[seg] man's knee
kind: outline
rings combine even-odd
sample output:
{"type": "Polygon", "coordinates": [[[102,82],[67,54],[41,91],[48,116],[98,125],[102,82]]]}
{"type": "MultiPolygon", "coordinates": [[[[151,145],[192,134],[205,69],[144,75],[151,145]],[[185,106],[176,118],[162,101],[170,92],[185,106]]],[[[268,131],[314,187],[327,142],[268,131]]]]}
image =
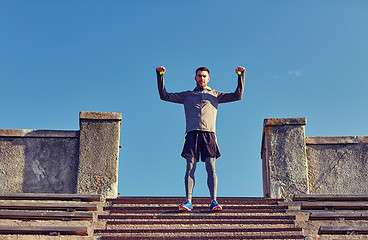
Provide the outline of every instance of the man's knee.
{"type": "Polygon", "coordinates": [[[196,168],[196,162],[197,162],[195,158],[189,157],[187,159],[186,157],[187,163],[187,168],[186,166],[187,172],[194,172],[196,168]]]}
{"type": "Polygon", "coordinates": [[[217,172],[215,170],[215,162],[216,158],[208,158],[206,159],[205,160],[206,169],[208,174],[217,172]]]}

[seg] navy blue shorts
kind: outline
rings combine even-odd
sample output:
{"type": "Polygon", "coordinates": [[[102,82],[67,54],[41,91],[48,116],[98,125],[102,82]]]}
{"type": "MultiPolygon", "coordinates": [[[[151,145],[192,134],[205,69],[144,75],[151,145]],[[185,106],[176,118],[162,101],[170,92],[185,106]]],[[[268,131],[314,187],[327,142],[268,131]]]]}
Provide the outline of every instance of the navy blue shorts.
{"type": "Polygon", "coordinates": [[[200,156],[203,163],[207,158],[217,158],[221,156],[217,143],[216,134],[212,132],[198,131],[191,131],[186,134],[185,141],[183,149],[181,156],[185,158],[189,157],[193,157],[199,161],[200,156]]]}

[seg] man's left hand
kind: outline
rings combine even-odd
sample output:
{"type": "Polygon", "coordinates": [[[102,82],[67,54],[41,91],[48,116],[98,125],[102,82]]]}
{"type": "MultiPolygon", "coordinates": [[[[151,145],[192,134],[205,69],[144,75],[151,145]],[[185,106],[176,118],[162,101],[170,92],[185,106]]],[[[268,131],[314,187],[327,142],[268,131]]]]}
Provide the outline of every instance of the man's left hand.
{"type": "Polygon", "coordinates": [[[245,72],[245,68],[243,67],[238,66],[235,70],[235,71],[238,75],[238,72],[242,72],[241,73],[245,72]]]}

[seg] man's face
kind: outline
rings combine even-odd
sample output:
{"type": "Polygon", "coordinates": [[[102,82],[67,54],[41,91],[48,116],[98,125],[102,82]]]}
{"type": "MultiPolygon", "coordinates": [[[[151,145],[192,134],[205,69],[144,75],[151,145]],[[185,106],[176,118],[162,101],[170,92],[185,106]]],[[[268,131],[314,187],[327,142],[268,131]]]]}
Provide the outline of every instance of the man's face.
{"type": "Polygon", "coordinates": [[[209,73],[206,71],[198,71],[196,77],[195,75],[195,80],[197,84],[197,88],[198,87],[202,89],[203,89],[207,86],[207,82],[208,83],[210,79],[209,77],[209,73]]]}

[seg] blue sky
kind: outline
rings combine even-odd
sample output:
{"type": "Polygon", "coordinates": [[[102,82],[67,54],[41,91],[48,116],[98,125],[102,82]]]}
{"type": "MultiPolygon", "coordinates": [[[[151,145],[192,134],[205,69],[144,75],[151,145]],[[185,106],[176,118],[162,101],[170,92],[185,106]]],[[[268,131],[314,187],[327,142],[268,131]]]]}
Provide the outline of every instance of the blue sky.
{"type": "MultiPolygon", "coordinates": [[[[119,179],[119,192],[124,196],[184,196],[183,179],[186,161],[180,157],[185,131],[183,106],[159,100],[154,69],[162,64],[167,70],[165,76],[167,91],[178,91],[194,89],[194,70],[201,65],[211,69],[210,86],[214,89],[229,92],[235,90],[237,78],[234,69],[239,65],[247,68],[245,91],[242,101],[220,105],[217,122],[218,143],[222,154],[216,165],[219,182],[218,196],[262,196],[262,174],[260,156],[263,118],[307,117],[306,136],[368,136],[366,105],[368,85],[367,77],[368,61],[368,1],[361,0],[347,1],[336,0],[316,1],[283,0],[279,1],[171,1],[86,1],[0,1],[0,57],[1,109],[0,129],[46,129],[79,130],[78,115],[80,111],[121,112],[123,116],[122,122],[119,179]]],[[[197,167],[194,196],[208,196],[204,164],[197,167]]]]}

